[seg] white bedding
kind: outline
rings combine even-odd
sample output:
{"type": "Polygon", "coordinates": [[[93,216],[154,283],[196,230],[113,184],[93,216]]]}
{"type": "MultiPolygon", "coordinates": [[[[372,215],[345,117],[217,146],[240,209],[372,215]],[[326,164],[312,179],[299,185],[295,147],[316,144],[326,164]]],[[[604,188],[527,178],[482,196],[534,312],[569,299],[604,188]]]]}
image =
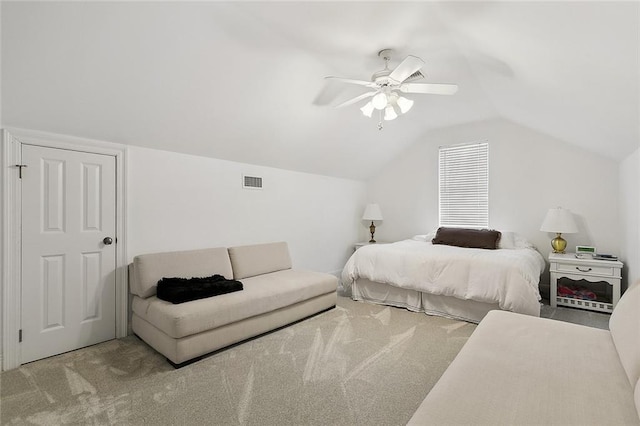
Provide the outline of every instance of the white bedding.
{"type": "Polygon", "coordinates": [[[489,303],[497,303],[501,309],[524,314],[539,316],[539,304],[540,296],[538,288],[539,278],[545,267],[544,259],[535,249],[529,248],[488,250],[464,248],[442,245],[434,245],[429,242],[410,240],[406,240],[390,244],[368,245],[357,250],[348,261],[342,273],[342,280],[345,290],[350,291],[351,286],[359,277],[399,287],[437,295],[451,296],[461,299],[489,303]]]}

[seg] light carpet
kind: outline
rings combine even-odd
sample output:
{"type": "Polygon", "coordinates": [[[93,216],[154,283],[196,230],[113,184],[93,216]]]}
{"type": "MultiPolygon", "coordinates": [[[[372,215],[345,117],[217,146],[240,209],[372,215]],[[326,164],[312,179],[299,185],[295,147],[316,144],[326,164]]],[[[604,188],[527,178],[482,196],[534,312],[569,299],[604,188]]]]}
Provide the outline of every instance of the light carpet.
{"type": "Polygon", "coordinates": [[[541,309],[540,316],[546,318],[588,326],[608,330],[609,328],[609,320],[611,316],[610,314],[592,311],[569,307],[564,307],[560,306],[553,308],[549,305],[547,300],[544,300],[541,309]]]}
{"type": "Polygon", "coordinates": [[[339,296],[336,309],[220,352],[180,369],[173,369],[163,357],[134,336],[108,342],[28,364],[0,375],[0,419],[3,424],[118,424],[189,425],[212,424],[237,425],[404,425],[475,329],[474,324],[409,312],[405,310],[353,301],[339,296]]]}

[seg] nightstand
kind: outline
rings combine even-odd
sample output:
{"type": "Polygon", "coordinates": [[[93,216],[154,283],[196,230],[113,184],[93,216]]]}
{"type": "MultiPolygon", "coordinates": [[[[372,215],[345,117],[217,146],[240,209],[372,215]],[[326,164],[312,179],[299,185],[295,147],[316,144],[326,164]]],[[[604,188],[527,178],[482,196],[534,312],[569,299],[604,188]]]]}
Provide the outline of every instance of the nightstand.
{"type": "Polygon", "coordinates": [[[588,258],[576,258],[575,253],[551,253],[549,257],[550,265],[550,303],[552,307],[561,306],[566,306],[607,313],[611,313],[620,299],[621,271],[623,263],[619,261],[599,260],[588,258]],[[589,300],[576,297],[571,297],[567,294],[558,295],[558,289],[559,285],[570,291],[577,288],[583,288],[593,293],[597,296],[595,300],[589,300]]]}
{"type": "Polygon", "coordinates": [[[367,241],[368,242],[359,242],[354,245],[354,252],[360,248],[367,245],[380,244],[386,244],[386,242],[377,241],[376,243],[371,243],[367,241]]]}

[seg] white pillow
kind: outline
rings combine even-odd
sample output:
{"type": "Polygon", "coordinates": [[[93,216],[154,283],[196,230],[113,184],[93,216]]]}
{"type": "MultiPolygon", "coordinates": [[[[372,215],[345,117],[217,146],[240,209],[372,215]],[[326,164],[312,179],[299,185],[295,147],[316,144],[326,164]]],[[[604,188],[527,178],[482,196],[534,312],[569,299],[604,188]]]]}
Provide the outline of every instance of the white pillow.
{"type": "Polygon", "coordinates": [[[532,248],[534,247],[526,238],[519,234],[515,232],[507,231],[501,231],[501,237],[498,244],[498,249],[515,249],[532,248]]]}
{"type": "Polygon", "coordinates": [[[523,236],[517,233],[512,233],[514,234],[515,248],[534,248],[536,247],[523,236]]]}
{"type": "Polygon", "coordinates": [[[501,231],[501,235],[500,239],[498,243],[498,248],[501,249],[514,249],[516,248],[515,241],[515,236],[513,232],[503,231],[501,231]]]}
{"type": "Polygon", "coordinates": [[[431,242],[435,236],[437,231],[432,231],[427,234],[422,234],[414,236],[410,239],[418,241],[431,242]]]}

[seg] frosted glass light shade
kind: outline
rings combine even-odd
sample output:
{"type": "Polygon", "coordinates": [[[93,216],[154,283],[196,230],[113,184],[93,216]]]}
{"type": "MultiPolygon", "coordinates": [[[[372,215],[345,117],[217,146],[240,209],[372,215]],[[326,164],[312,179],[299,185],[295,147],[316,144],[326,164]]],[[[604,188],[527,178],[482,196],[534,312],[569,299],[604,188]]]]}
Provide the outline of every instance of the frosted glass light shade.
{"type": "Polygon", "coordinates": [[[409,111],[412,107],[414,103],[414,101],[401,96],[395,101],[403,114],[409,111]]]}
{"type": "Polygon", "coordinates": [[[540,231],[559,233],[577,233],[578,231],[577,226],[572,213],[569,210],[558,207],[559,208],[551,208],[547,213],[541,226],[540,231]]]}
{"type": "Polygon", "coordinates": [[[374,108],[380,110],[384,109],[387,105],[388,101],[387,95],[384,93],[378,93],[373,97],[371,102],[374,108]]]}
{"type": "Polygon", "coordinates": [[[374,108],[372,102],[368,102],[366,105],[361,108],[360,109],[364,115],[370,118],[372,115],[374,108]]]}
{"type": "Polygon", "coordinates": [[[366,206],[362,219],[368,221],[383,220],[383,217],[379,205],[374,203],[371,203],[366,206]]]}
{"type": "Polygon", "coordinates": [[[384,120],[390,121],[398,117],[392,105],[390,105],[386,107],[385,111],[384,120]]]}

